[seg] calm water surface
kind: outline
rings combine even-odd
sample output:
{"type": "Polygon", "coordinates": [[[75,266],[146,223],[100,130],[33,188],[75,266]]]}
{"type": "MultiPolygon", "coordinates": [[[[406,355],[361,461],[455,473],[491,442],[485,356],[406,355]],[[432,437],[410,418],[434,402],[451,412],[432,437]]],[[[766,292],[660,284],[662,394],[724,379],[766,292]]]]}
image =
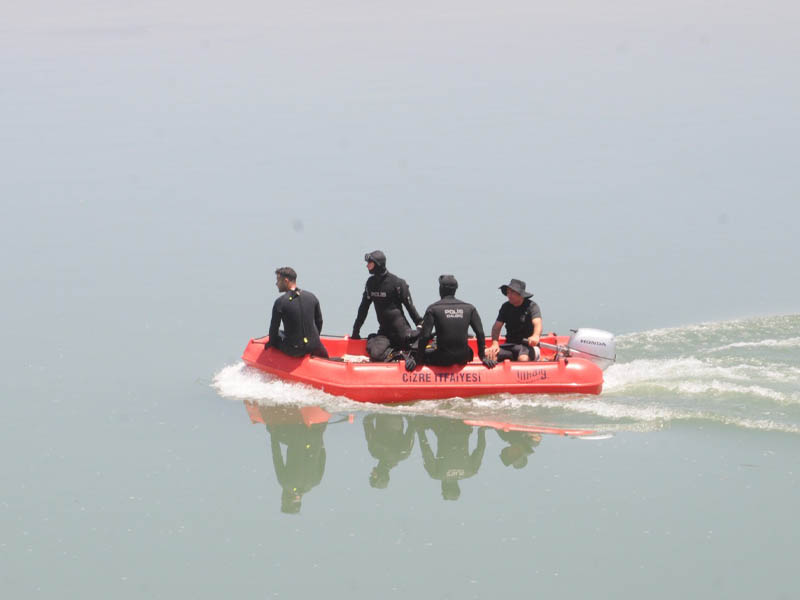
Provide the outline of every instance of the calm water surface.
{"type": "Polygon", "coordinates": [[[757,12],[749,2],[570,3],[558,5],[405,2],[394,7],[320,3],[92,2],[41,1],[8,8],[0,25],[0,299],[0,479],[0,598],[493,598],[497,596],[795,598],[800,458],[800,287],[797,277],[798,102],[798,8],[782,1],[757,12]],[[526,280],[542,310],[547,332],[594,326],[619,334],[619,362],[608,370],[600,397],[493,397],[394,407],[361,405],[252,373],[238,359],[248,339],[266,332],[276,266],[291,265],[322,302],[326,334],[349,333],[365,279],[364,252],[384,249],[390,270],[407,279],[419,309],[436,299],[437,275],[455,273],[463,296],[491,323],[502,298],[496,287],[514,277],[526,280]]]}

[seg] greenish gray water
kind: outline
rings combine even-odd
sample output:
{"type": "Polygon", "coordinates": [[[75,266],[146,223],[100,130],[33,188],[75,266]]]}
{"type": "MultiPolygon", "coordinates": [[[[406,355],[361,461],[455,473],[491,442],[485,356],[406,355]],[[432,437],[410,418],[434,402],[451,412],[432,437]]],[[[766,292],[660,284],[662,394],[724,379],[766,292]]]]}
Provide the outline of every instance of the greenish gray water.
{"type": "Polygon", "coordinates": [[[797,247],[798,133],[798,8],[782,1],[757,9],[745,2],[570,3],[545,8],[515,1],[492,7],[470,2],[397,5],[228,2],[57,3],[46,0],[8,8],[0,25],[0,114],[4,121],[0,186],[1,410],[0,595],[11,598],[419,597],[444,598],[556,593],[568,597],[793,597],[800,446],[797,247]],[[438,274],[455,273],[463,296],[491,323],[501,299],[497,286],[519,276],[535,292],[549,332],[590,325],[619,333],[619,362],[609,370],[601,397],[497,397],[393,407],[362,406],[249,372],[238,360],[248,338],[266,332],[274,267],[291,264],[322,302],[327,334],[349,332],[365,277],[363,253],[377,247],[387,252],[390,270],[406,278],[420,308],[435,299],[438,274]],[[464,420],[587,429],[594,435],[568,437],[477,428],[464,420]],[[302,490],[299,513],[281,512],[283,488],[302,490]],[[312,422],[316,407],[331,415],[327,424],[312,422]]]}

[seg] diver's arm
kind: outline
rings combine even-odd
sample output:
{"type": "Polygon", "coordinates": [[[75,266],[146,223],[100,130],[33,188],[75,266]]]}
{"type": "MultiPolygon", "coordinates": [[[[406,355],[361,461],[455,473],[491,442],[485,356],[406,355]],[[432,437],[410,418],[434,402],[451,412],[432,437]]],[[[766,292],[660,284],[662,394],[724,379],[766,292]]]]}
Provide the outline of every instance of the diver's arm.
{"type": "Polygon", "coordinates": [[[280,345],[279,329],[281,321],[281,311],[279,307],[282,296],[274,301],[269,331],[269,336],[268,345],[279,349],[280,345]]]}
{"type": "Polygon", "coordinates": [[[318,333],[322,332],[323,321],[320,304],[317,299],[315,306],[315,311],[314,318],[318,333]]]}
{"type": "Polygon", "coordinates": [[[485,336],[481,320],[477,310],[473,307],[470,325],[476,336],[478,355],[482,361],[485,357],[485,336]]]}
{"type": "Polygon", "coordinates": [[[434,326],[434,320],[433,313],[429,308],[425,313],[424,319],[422,321],[422,329],[418,339],[417,358],[417,364],[424,364],[425,348],[432,338],[434,326]]]}
{"type": "Polygon", "coordinates": [[[352,337],[356,338],[360,336],[360,331],[368,314],[370,303],[371,305],[371,300],[366,289],[366,287],[359,306],[356,319],[353,326],[352,337]]]}
{"type": "Polygon", "coordinates": [[[401,300],[413,322],[417,327],[421,323],[423,319],[419,314],[413,303],[410,293],[409,286],[405,280],[401,280],[400,285],[399,292],[401,296],[401,300]]]}

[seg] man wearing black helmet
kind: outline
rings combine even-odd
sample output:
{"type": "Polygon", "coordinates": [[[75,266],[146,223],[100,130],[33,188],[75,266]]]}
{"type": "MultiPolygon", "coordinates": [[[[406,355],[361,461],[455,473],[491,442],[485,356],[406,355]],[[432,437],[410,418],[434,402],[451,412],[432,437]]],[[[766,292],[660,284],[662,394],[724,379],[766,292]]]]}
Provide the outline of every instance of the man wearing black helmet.
{"type": "Polygon", "coordinates": [[[370,272],[354,324],[351,338],[360,340],[360,330],[367,316],[370,304],[374,303],[379,326],[378,334],[370,338],[367,344],[367,351],[372,361],[385,362],[395,359],[399,351],[408,350],[414,331],[410,326],[403,313],[404,306],[415,325],[419,325],[422,320],[414,306],[407,283],[402,279],[386,270],[386,257],[382,251],[377,250],[365,255],[364,259],[370,272]]]}
{"type": "Polygon", "coordinates": [[[471,327],[476,336],[479,359],[488,367],[493,369],[495,362],[485,356],[485,335],[478,312],[474,306],[454,297],[459,284],[453,275],[440,275],[439,280],[439,291],[441,299],[428,307],[423,319],[416,358],[407,358],[406,363],[407,370],[413,370],[416,364],[427,364],[445,366],[470,363],[475,355],[468,344],[468,328],[471,327]],[[426,346],[433,336],[434,329],[436,333],[436,348],[426,350],[426,346]]]}
{"type": "Polygon", "coordinates": [[[492,328],[492,345],[487,351],[488,357],[499,362],[508,359],[522,362],[539,360],[538,344],[542,329],[542,321],[541,312],[538,304],[531,300],[532,294],[526,291],[526,282],[512,278],[509,284],[500,286],[501,291],[509,299],[501,307],[496,321],[492,328]],[[498,340],[504,323],[506,327],[506,343],[501,346],[498,340]]]}

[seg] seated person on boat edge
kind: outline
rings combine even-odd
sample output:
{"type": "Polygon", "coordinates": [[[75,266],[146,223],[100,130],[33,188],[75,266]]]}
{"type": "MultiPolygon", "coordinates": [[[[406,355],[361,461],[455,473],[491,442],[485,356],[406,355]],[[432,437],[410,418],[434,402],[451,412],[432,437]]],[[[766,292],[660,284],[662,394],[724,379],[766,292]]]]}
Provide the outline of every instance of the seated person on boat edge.
{"type": "Polygon", "coordinates": [[[405,280],[389,272],[386,268],[386,257],[382,251],[376,250],[363,256],[370,275],[366,282],[362,298],[353,327],[351,339],[361,339],[360,330],[368,314],[370,303],[374,304],[379,327],[377,335],[368,336],[367,351],[372,362],[387,362],[400,359],[402,351],[410,349],[410,344],[418,336],[418,330],[412,329],[403,313],[404,306],[415,325],[419,326],[422,321],[411,299],[409,287],[405,280]]]}
{"type": "Polygon", "coordinates": [[[453,275],[440,275],[439,280],[439,288],[440,300],[430,305],[425,312],[416,354],[416,359],[410,355],[406,361],[406,370],[413,370],[417,364],[427,364],[441,366],[448,366],[456,364],[467,364],[473,360],[474,354],[468,343],[468,328],[471,327],[476,336],[479,357],[485,366],[492,369],[496,363],[485,355],[485,337],[479,313],[474,306],[454,297],[459,284],[453,275]],[[426,347],[433,336],[435,329],[435,347],[430,349],[426,347]]]}
{"type": "Polygon", "coordinates": [[[492,344],[487,351],[487,356],[493,360],[500,362],[507,359],[522,362],[539,360],[540,352],[538,345],[542,329],[542,320],[540,308],[537,303],[531,300],[533,294],[526,291],[526,282],[512,278],[509,284],[500,286],[501,292],[509,298],[501,307],[497,318],[491,330],[492,344]],[[500,345],[498,340],[504,323],[506,328],[506,343],[500,345]]]}
{"type": "Polygon", "coordinates": [[[323,322],[319,302],[313,293],[299,289],[296,285],[297,273],[290,267],[282,267],[275,270],[278,291],[284,293],[274,302],[269,332],[269,340],[265,347],[272,347],[290,356],[299,357],[310,355],[325,358],[330,356],[319,338],[323,322]],[[284,331],[278,330],[283,321],[284,331]]]}

